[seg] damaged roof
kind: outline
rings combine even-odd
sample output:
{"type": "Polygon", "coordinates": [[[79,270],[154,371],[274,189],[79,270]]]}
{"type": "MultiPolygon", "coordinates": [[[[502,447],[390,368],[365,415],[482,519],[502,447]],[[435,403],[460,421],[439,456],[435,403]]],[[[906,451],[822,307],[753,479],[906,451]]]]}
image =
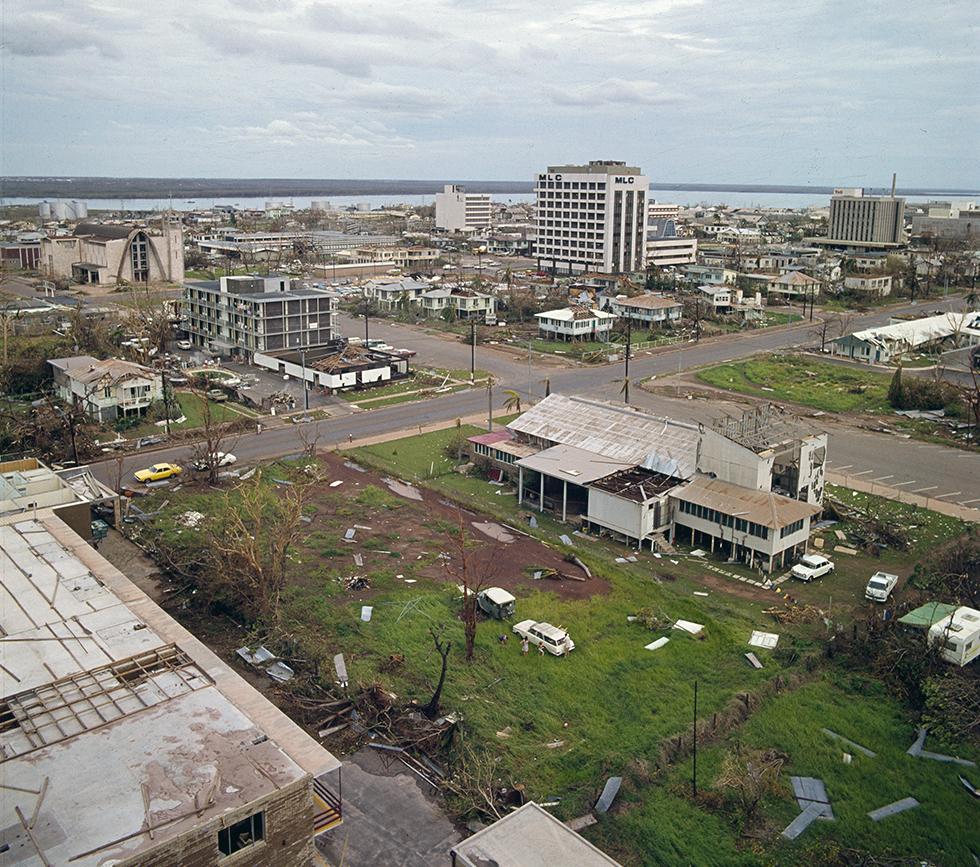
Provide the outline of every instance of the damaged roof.
{"type": "Polygon", "coordinates": [[[714,509],[726,515],[736,516],[772,529],[778,529],[821,512],[822,507],[767,491],[751,489],[706,476],[698,476],[687,485],[670,493],[673,498],[714,509]]]}

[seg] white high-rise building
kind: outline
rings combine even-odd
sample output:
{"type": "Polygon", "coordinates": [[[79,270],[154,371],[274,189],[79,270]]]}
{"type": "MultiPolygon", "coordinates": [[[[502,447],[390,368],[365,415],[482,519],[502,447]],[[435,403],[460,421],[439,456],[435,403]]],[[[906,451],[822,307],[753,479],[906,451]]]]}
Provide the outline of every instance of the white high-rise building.
{"type": "Polygon", "coordinates": [[[452,232],[470,232],[489,228],[491,221],[491,195],[481,193],[467,193],[463,185],[445,185],[443,192],[435,195],[435,227],[452,232]]]}
{"type": "Polygon", "coordinates": [[[534,247],[540,268],[569,273],[592,271],[611,273],[626,273],[645,269],[648,180],[637,167],[631,167],[620,161],[597,160],[585,165],[550,166],[546,173],[538,175],[536,186],[536,239],[534,247]]]}

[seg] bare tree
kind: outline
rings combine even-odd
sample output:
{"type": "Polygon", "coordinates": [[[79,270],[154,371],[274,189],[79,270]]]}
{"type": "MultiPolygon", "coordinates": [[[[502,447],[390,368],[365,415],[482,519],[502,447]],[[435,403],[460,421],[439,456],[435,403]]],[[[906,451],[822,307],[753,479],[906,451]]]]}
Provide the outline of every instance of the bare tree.
{"type": "Polygon", "coordinates": [[[475,556],[474,543],[467,531],[462,511],[458,511],[458,529],[449,535],[449,539],[452,556],[445,563],[446,572],[461,586],[463,595],[462,618],[464,626],[465,656],[467,662],[473,661],[478,624],[478,614],[477,597],[488,581],[492,570],[492,560],[481,560],[475,556]]]}
{"type": "Polygon", "coordinates": [[[448,657],[452,647],[452,642],[443,640],[441,630],[430,627],[429,631],[435,648],[441,659],[440,675],[434,692],[428,703],[421,709],[423,714],[430,719],[434,719],[439,715],[441,696],[446,677],[448,664],[448,657]]]}
{"type": "Polygon", "coordinates": [[[194,463],[203,467],[207,472],[209,484],[216,484],[221,464],[222,454],[233,446],[228,424],[220,422],[216,417],[213,410],[214,404],[204,391],[193,391],[201,402],[202,421],[201,430],[203,437],[193,446],[192,453],[194,463]]]}

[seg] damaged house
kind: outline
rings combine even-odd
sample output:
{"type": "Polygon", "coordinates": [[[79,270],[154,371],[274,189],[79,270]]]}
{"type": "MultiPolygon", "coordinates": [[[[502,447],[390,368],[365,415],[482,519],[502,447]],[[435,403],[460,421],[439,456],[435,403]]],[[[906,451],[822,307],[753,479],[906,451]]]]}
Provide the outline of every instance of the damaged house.
{"type": "Polygon", "coordinates": [[[805,552],[812,519],[822,510],[827,435],[810,433],[799,422],[766,406],[749,412],[739,419],[726,418],[709,427],[658,417],[634,408],[554,393],[507,425],[507,430],[470,437],[471,453],[517,484],[519,504],[552,512],[563,521],[577,520],[584,528],[611,535],[630,545],[667,550],[674,541],[703,546],[719,554],[768,571],[786,564],[805,552]]]}

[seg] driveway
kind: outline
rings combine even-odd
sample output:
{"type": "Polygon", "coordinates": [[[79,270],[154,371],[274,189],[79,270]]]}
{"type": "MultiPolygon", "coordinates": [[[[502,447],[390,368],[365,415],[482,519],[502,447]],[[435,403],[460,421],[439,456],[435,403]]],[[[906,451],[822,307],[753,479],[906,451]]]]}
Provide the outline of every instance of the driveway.
{"type": "Polygon", "coordinates": [[[318,836],[318,849],[331,867],[374,867],[379,864],[403,867],[448,867],[451,863],[448,850],[462,838],[431,796],[431,788],[397,761],[386,770],[377,752],[363,748],[342,764],[343,824],[318,836]]]}

